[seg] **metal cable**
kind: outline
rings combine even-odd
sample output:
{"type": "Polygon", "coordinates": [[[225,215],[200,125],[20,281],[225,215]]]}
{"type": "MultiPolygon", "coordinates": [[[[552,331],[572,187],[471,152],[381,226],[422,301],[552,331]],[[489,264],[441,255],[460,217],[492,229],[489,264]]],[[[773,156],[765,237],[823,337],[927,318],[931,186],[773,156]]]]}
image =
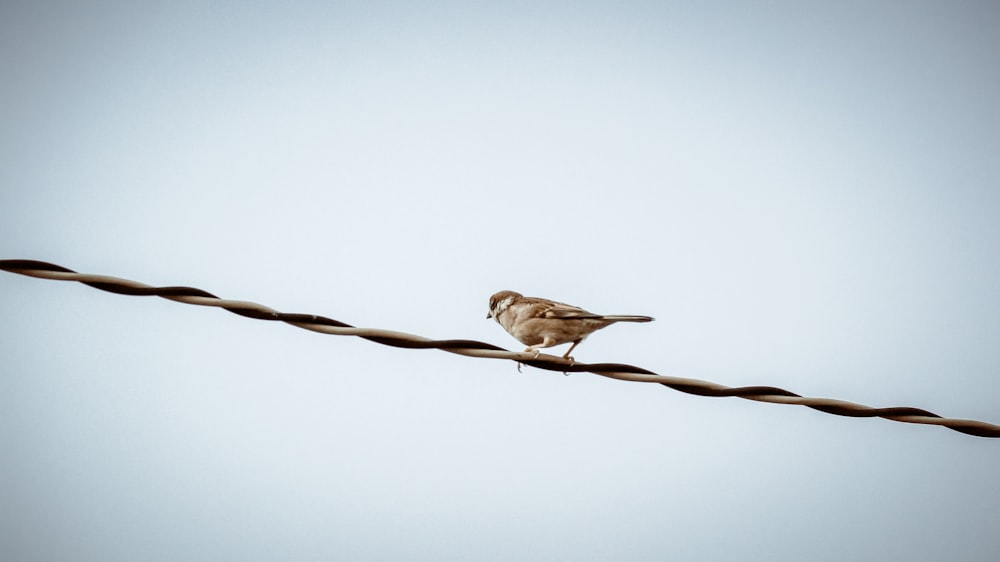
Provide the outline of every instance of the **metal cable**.
{"type": "Polygon", "coordinates": [[[111,293],[136,296],[156,296],[175,301],[195,305],[219,307],[241,316],[262,320],[280,321],[301,328],[325,334],[355,336],[388,346],[413,349],[437,349],[466,356],[512,360],[540,369],[559,372],[587,372],[619,380],[655,383],[689,394],[712,397],[735,397],[764,402],[801,405],[826,413],[850,417],[878,417],[901,422],[936,425],[974,436],[1000,438],[1000,426],[976,420],[945,418],[926,410],[912,407],[875,408],[860,404],[833,399],[804,397],[784,389],[768,386],[733,387],[702,380],[660,375],[640,367],[616,363],[574,363],[552,355],[515,352],[487,343],[463,339],[435,340],[406,333],[377,329],[360,328],[323,316],[281,312],[256,303],[223,299],[201,289],[180,286],[156,287],[125,279],[101,275],[81,274],[61,266],[36,260],[0,260],[0,269],[13,273],[52,280],[75,281],[111,293]]]}

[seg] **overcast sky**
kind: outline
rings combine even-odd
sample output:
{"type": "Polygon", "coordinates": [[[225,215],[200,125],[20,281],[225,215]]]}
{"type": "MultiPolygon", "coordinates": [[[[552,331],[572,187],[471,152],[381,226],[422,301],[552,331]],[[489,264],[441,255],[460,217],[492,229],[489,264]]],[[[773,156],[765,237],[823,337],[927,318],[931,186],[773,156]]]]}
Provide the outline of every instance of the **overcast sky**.
{"type": "MultiPolygon", "coordinates": [[[[739,385],[765,385],[878,406],[917,406],[945,416],[1000,422],[1000,7],[992,1],[802,2],[24,2],[0,4],[0,258],[29,258],[156,285],[187,285],[290,312],[322,314],[354,325],[522,347],[486,316],[488,296],[504,288],[567,302],[601,313],[652,315],[654,323],[617,325],[596,334],[573,352],[579,362],[627,362],[666,374],[739,385]]],[[[158,299],[117,296],[81,285],[0,274],[0,559],[21,561],[330,560],[828,560],[995,561],[1000,551],[1000,442],[929,426],[832,416],[800,407],[690,396],[653,385],[516,368],[511,362],[396,349],[158,299]]]]}

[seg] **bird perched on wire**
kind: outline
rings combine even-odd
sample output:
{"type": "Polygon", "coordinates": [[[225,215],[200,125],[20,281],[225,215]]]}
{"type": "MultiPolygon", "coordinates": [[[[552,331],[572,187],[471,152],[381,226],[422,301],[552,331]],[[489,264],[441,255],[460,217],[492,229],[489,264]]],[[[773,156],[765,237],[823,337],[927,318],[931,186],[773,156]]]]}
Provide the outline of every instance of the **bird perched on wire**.
{"type": "Polygon", "coordinates": [[[602,315],[589,312],[581,308],[541,298],[527,297],[514,291],[504,290],[491,296],[487,318],[494,318],[510,335],[523,344],[527,345],[526,352],[533,352],[536,358],[540,353],[540,349],[573,342],[563,358],[573,360],[570,354],[577,345],[593,332],[618,322],[650,322],[655,318],[637,315],[602,315]]]}

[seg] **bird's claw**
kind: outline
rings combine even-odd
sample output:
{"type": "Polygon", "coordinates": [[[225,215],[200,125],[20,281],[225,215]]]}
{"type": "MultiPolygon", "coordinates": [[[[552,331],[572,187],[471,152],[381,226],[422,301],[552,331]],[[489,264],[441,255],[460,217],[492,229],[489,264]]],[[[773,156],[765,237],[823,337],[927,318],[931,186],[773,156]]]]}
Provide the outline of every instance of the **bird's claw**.
{"type": "MultiPolygon", "coordinates": [[[[573,357],[569,356],[564,356],[563,359],[565,359],[569,361],[569,365],[571,366],[575,365],[575,360],[573,357]]],[[[570,373],[566,371],[563,371],[564,376],[569,376],[570,373]]]]}

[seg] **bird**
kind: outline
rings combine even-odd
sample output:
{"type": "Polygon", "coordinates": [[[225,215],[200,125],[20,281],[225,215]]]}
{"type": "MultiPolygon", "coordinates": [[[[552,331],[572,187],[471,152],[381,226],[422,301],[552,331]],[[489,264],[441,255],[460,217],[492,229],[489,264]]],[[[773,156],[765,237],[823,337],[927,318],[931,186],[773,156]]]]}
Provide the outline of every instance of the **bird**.
{"type": "Polygon", "coordinates": [[[596,331],[618,322],[649,322],[655,319],[649,316],[633,315],[602,315],[589,312],[581,308],[543,298],[526,297],[516,291],[504,290],[490,296],[488,318],[493,318],[512,336],[527,347],[524,352],[532,352],[537,359],[541,349],[573,342],[562,358],[574,361],[570,354],[587,336],[596,331]]]}

